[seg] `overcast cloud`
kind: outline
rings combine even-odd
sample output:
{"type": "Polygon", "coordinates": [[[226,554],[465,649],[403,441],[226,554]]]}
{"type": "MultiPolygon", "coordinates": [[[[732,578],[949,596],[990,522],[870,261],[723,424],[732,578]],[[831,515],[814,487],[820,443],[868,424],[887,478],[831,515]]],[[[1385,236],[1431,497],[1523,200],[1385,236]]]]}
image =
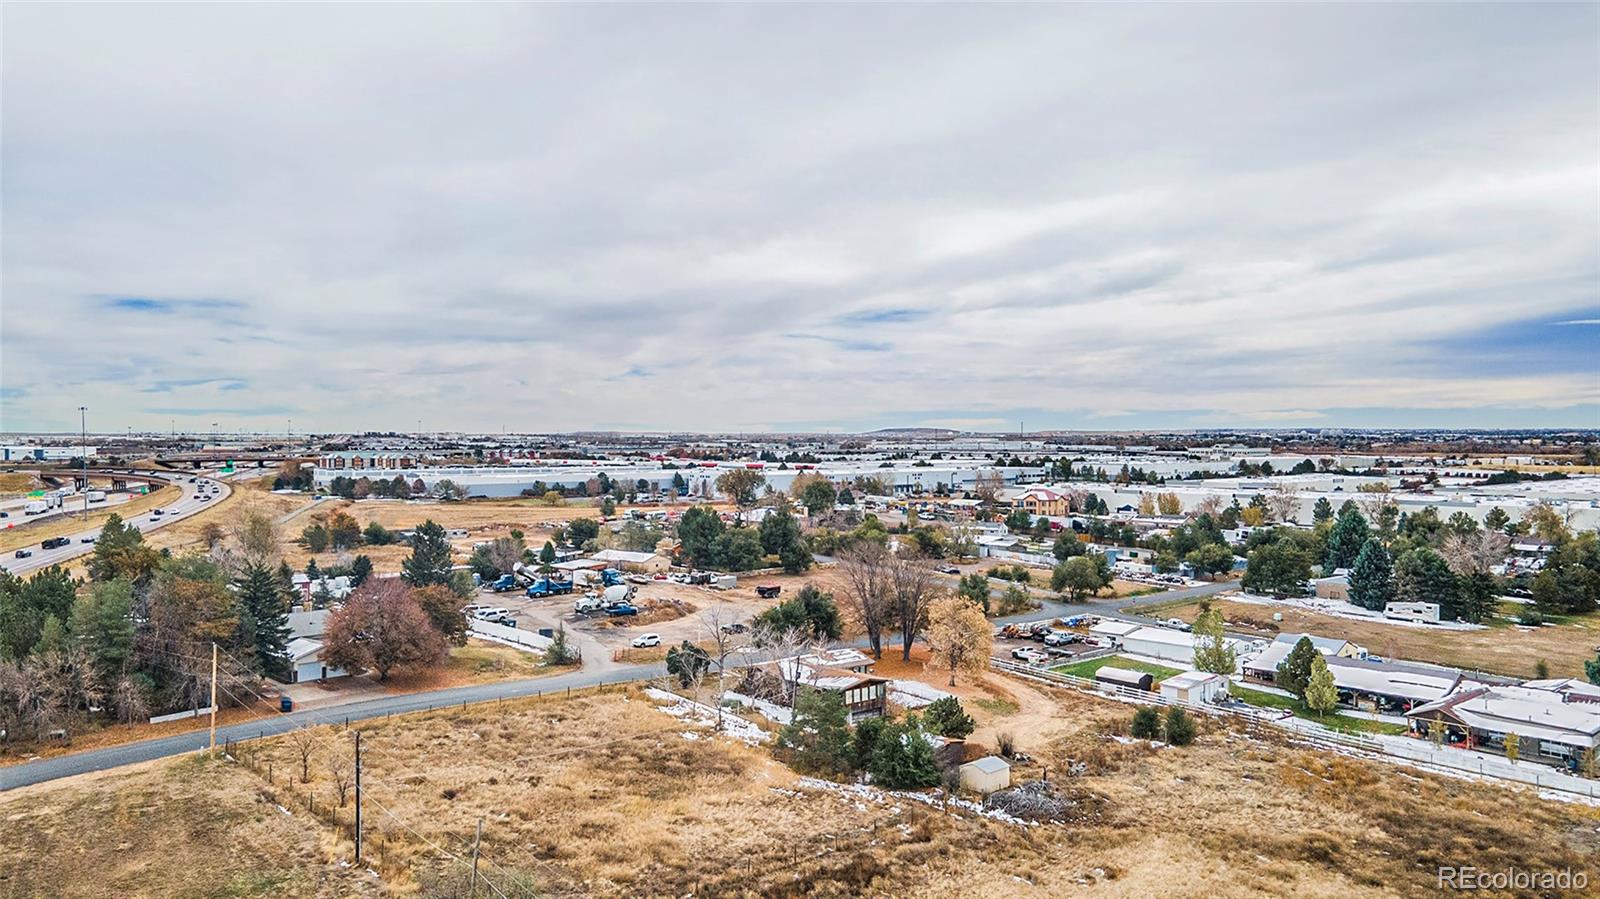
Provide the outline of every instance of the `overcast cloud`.
{"type": "Polygon", "coordinates": [[[883,6],[8,5],[4,10],[2,428],[76,429],[79,404],[91,407],[91,429],[156,428],[374,429],[796,429],[927,425],[975,428],[1290,425],[1600,426],[1600,9],[1593,5],[883,6]]]}

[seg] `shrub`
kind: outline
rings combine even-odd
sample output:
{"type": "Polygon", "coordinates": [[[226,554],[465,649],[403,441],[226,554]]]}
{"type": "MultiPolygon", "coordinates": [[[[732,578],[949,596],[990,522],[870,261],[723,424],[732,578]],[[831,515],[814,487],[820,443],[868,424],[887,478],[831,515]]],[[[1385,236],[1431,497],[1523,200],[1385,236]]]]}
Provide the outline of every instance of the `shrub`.
{"type": "Polygon", "coordinates": [[[947,738],[962,739],[971,734],[976,727],[975,722],[963,709],[958,699],[950,695],[935,701],[926,708],[923,719],[926,727],[931,732],[947,738]]]}
{"type": "Polygon", "coordinates": [[[874,750],[869,769],[875,783],[889,789],[915,789],[937,785],[940,781],[939,770],[933,758],[932,749],[916,716],[912,715],[902,724],[890,724],[885,727],[874,750]]]}
{"type": "Polygon", "coordinates": [[[1165,725],[1167,743],[1176,746],[1185,746],[1191,744],[1195,738],[1196,728],[1193,718],[1181,707],[1173,706],[1168,709],[1165,725]]]}
{"type": "Polygon", "coordinates": [[[1161,734],[1161,723],[1158,710],[1154,707],[1144,706],[1136,710],[1129,728],[1130,735],[1137,739],[1159,739],[1161,734]]]}
{"type": "Polygon", "coordinates": [[[1001,732],[996,735],[996,751],[1001,757],[1008,758],[1013,758],[1016,753],[1015,735],[1010,732],[1001,732]]]}
{"type": "Polygon", "coordinates": [[[869,766],[878,742],[884,732],[887,722],[881,717],[865,718],[856,725],[852,739],[851,750],[854,769],[866,770],[869,766]]]}

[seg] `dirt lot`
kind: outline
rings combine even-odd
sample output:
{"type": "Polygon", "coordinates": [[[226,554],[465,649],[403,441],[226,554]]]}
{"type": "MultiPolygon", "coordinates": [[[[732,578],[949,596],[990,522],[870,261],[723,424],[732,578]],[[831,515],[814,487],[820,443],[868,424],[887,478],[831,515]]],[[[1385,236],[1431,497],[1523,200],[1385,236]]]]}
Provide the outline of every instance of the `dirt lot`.
{"type": "MultiPolygon", "coordinates": [[[[987,729],[1006,725],[1071,800],[1070,823],[1024,828],[894,796],[842,794],[805,785],[761,749],[712,737],[658,711],[641,694],[616,692],[454,709],[373,722],[363,730],[369,808],[367,858],[396,893],[448,893],[464,884],[466,852],[480,818],[484,822],[482,871],[506,894],[912,896],[1031,897],[1087,892],[1104,897],[1402,897],[1431,893],[1438,865],[1474,865],[1486,870],[1573,868],[1598,877],[1600,809],[1539,799],[1529,791],[1463,781],[1293,748],[1276,740],[1206,725],[1196,745],[1179,750],[1117,740],[1131,713],[1125,705],[1002,679],[968,698],[987,729]],[[1082,776],[1065,775],[1070,760],[1086,766],[1082,776]]],[[[299,756],[286,737],[236,752],[254,768],[188,760],[90,782],[46,785],[0,799],[0,819],[12,823],[0,837],[0,880],[22,894],[119,895],[259,895],[268,882],[285,895],[348,895],[352,881],[340,878],[352,808],[338,806],[327,761],[348,752],[347,733],[317,730],[307,783],[300,783],[299,756]],[[195,865],[188,847],[216,840],[206,828],[215,824],[231,849],[228,866],[195,865]]]]}
{"type": "MultiPolygon", "coordinates": [[[[1232,629],[1269,635],[1281,632],[1304,632],[1350,640],[1383,657],[1428,662],[1519,677],[1533,677],[1539,660],[1547,661],[1552,677],[1583,676],[1583,661],[1593,659],[1600,642],[1600,612],[1567,624],[1530,628],[1508,626],[1466,631],[1419,628],[1359,621],[1286,606],[1274,607],[1223,600],[1214,603],[1222,612],[1232,629]],[[1282,622],[1271,621],[1274,611],[1283,614],[1282,622]]],[[[1161,609],[1159,614],[1191,621],[1199,614],[1197,602],[1161,609]]]]}

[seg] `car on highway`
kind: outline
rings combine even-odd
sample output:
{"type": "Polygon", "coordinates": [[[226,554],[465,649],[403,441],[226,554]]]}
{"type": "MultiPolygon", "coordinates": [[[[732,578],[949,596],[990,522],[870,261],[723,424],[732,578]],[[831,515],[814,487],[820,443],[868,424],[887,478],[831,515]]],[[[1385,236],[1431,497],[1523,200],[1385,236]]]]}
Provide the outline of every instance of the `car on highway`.
{"type": "Polygon", "coordinates": [[[164,515],[164,510],[159,508],[152,510],[151,515],[154,517],[158,517],[164,515]]]}
{"type": "Polygon", "coordinates": [[[641,635],[633,639],[630,645],[634,648],[645,648],[656,647],[661,644],[661,637],[657,634],[651,633],[641,635]]]}
{"type": "Polygon", "coordinates": [[[41,547],[46,550],[58,548],[64,546],[70,545],[71,541],[69,537],[55,537],[46,539],[41,543],[41,547]]]}
{"type": "Polygon", "coordinates": [[[79,542],[87,544],[94,544],[97,540],[97,535],[89,535],[81,538],[79,542]]]}
{"type": "Polygon", "coordinates": [[[33,551],[26,549],[18,549],[14,554],[14,558],[27,558],[33,556],[33,551]]]}

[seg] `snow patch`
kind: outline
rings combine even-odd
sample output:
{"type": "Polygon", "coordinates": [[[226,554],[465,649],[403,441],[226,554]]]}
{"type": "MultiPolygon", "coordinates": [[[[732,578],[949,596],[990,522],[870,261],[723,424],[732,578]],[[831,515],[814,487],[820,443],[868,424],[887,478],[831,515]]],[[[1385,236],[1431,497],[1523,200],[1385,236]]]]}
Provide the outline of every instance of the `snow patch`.
{"type": "MultiPolygon", "coordinates": [[[[657,688],[647,688],[644,693],[651,699],[664,704],[659,707],[661,711],[707,730],[716,730],[719,716],[717,709],[657,688]]],[[[725,711],[720,715],[724,734],[751,745],[756,745],[769,741],[769,735],[753,723],[730,712],[725,711]]]]}
{"type": "Polygon", "coordinates": [[[895,680],[890,683],[888,699],[901,707],[910,709],[924,707],[936,701],[954,695],[918,681],[906,680],[895,680]]]}

